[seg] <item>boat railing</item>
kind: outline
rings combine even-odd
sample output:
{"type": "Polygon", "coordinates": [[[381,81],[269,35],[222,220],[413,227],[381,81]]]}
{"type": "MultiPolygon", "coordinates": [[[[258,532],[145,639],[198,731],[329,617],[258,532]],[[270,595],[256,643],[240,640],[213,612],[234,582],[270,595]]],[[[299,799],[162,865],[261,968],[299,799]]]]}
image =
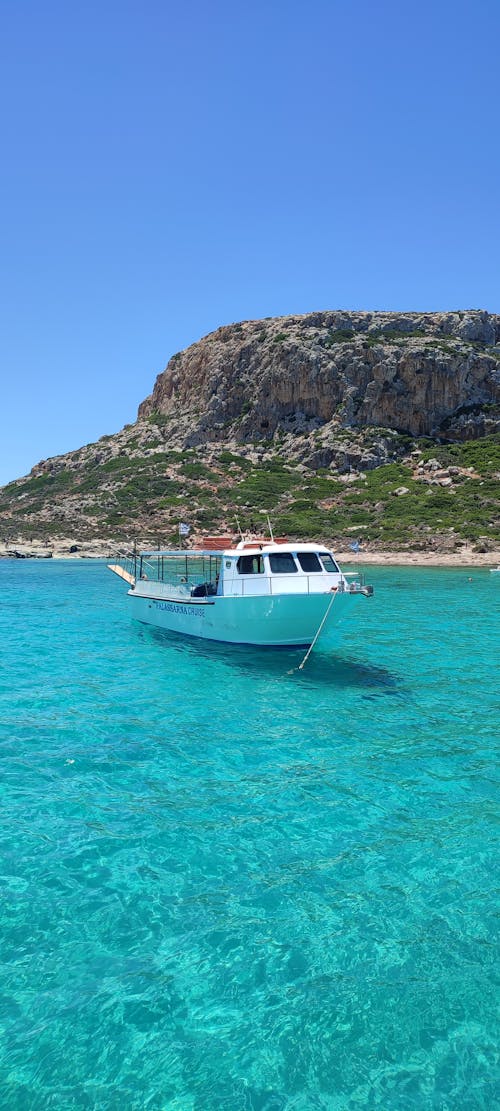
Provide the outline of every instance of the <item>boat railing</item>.
{"type": "Polygon", "coordinates": [[[366,586],[366,578],[365,573],[361,570],[357,570],[350,572],[343,572],[344,579],[353,579],[353,582],[359,584],[359,586],[366,586]]]}
{"type": "Polygon", "coordinates": [[[244,596],[250,596],[255,597],[264,595],[289,594],[310,594],[325,593],[329,590],[341,593],[356,594],[360,593],[369,594],[373,592],[371,587],[366,587],[364,574],[357,572],[343,573],[336,576],[336,582],[329,587],[325,582],[325,577],[317,574],[285,575],[277,575],[267,576],[261,574],[228,582],[226,594],[233,597],[244,596]]]}
{"type": "MultiPolygon", "coordinates": [[[[110,545],[110,555],[115,561],[112,569],[120,568],[125,573],[123,577],[133,581],[146,580],[165,583],[173,587],[177,587],[188,581],[183,568],[174,570],[171,566],[168,570],[168,578],[165,572],[164,561],[160,555],[157,556],[151,553],[145,554],[135,548],[121,548],[115,545],[110,545]]],[[[180,590],[183,594],[187,592],[180,590]]]]}
{"type": "Polygon", "coordinates": [[[190,596],[199,597],[216,594],[220,569],[220,557],[207,553],[170,553],[158,551],[146,553],[136,553],[136,580],[139,584],[142,580],[161,585],[161,593],[178,597],[184,600],[190,596]]]}
{"type": "Polygon", "coordinates": [[[135,584],[138,575],[139,557],[135,548],[121,548],[115,545],[109,545],[109,558],[113,560],[113,563],[108,564],[109,568],[122,577],[132,585],[135,584]]]}

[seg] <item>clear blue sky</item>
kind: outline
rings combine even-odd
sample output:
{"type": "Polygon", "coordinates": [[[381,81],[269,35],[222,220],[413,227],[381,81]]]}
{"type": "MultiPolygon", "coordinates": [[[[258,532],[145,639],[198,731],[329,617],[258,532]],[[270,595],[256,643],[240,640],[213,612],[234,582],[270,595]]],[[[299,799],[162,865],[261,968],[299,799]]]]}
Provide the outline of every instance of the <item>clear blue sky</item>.
{"type": "Polygon", "coordinates": [[[136,409],[171,355],[225,322],[328,308],[423,310],[481,307],[500,312],[500,87],[498,78],[499,0],[329,0],[254,0],[250,3],[95,0],[0,0],[1,191],[0,354],[1,360],[0,483],[20,476],[41,458],[78,447],[135,419],[136,409]]]}

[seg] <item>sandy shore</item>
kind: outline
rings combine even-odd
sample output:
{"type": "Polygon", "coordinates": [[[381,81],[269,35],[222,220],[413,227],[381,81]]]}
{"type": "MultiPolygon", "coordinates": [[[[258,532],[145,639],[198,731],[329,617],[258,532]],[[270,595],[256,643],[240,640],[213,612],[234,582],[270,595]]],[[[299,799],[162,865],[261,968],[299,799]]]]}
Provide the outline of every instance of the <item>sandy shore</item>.
{"type": "MultiPolygon", "coordinates": [[[[373,565],[426,566],[459,567],[495,567],[500,565],[500,550],[485,552],[477,552],[467,545],[458,551],[446,553],[432,550],[416,551],[361,550],[357,553],[339,549],[332,542],[331,546],[341,565],[364,566],[373,565]]],[[[0,558],[16,558],[15,553],[22,557],[32,559],[55,559],[110,558],[110,546],[104,541],[97,539],[91,542],[78,544],[75,540],[64,540],[41,542],[11,541],[7,544],[0,542],[0,558]]]]}
{"type": "Polygon", "coordinates": [[[336,556],[340,564],[363,565],[376,565],[425,566],[462,567],[474,566],[479,567],[495,567],[500,565],[500,550],[483,553],[477,552],[468,547],[452,553],[437,552],[432,550],[422,551],[361,551],[357,554],[350,551],[336,551],[336,556]]]}

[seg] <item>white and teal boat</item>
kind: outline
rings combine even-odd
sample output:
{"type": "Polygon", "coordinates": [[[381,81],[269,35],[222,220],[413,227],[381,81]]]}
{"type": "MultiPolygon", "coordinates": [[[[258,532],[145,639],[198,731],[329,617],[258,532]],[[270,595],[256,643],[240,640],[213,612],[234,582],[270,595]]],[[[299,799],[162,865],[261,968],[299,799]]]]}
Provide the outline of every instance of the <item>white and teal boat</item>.
{"type": "Polygon", "coordinates": [[[222,642],[260,646],[311,646],[321,631],[343,620],[360,598],[371,596],[374,588],[365,585],[361,576],[343,574],[331,551],[321,544],[243,540],[234,547],[208,547],[197,550],[162,550],[131,553],[108,567],[129,584],[128,594],[133,617],[144,623],[181,634],[222,642]]]}

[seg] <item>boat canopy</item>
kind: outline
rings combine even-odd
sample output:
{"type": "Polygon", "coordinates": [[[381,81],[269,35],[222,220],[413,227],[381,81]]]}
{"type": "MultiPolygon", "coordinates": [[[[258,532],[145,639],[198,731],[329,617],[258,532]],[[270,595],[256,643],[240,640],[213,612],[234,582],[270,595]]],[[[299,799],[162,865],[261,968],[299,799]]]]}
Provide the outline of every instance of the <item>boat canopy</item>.
{"type": "Polygon", "coordinates": [[[137,552],[138,557],[150,558],[173,557],[192,558],[216,556],[237,557],[243,553],[248,554],[254,553],[259,554],[263,552],[267,554],[291,552],[297,553],[316,552],[321,552],[325,553],[329,551],[326,544],[306,542],[296,543],[291,542],[251,541],[244,541],[233,547],[216,549],[212,548],[195,548],[142,550],[137,552]]]}
{"type": "Polygon", "coordinates": [[[177,550],[173,549],[156,549],[149,551],[142,550],[137,552],[137,556],[147,558],[170,557],[177,558],[181,557],[183,558],[188,557],[197,558],[202,556],[211,557],[221,556],[227,553],[225,549],[182,548],[177,550]]]}

